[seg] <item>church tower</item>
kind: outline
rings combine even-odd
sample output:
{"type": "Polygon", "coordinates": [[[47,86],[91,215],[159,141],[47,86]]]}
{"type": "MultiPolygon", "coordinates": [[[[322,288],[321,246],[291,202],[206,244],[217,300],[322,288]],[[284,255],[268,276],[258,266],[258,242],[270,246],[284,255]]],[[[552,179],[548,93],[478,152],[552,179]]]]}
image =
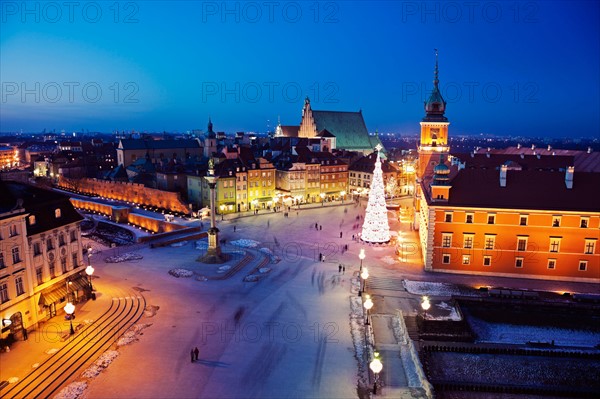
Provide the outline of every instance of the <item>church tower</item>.
{"type": "Polygon", "coordinates": [[[448,138],[448,129],[449,123],[445,115],[446,104],[439,90],[438,65],[438,52],[435,48],[435,54],[436,58],[434,72],[433,89],[429,98],[424,104],[426,114],[420,123],[421,127],[421,134],[418,149],[419,161],[418,159],[417,178],[421,181],[424,177],[433,175],[433,169],[436,164],[441,154],[445,155],[449,153],[448,138]]]}
{"type": "Polygon", "coordinates": [[[207,129],[205,136],[204,145],[204,156],[209,158],[213,156],[213,154],[217,152],[217,143],[216,134],[213,130],[213,126],[210,116],[209,119],[207,129]]]}
{"type": "Polygon", "coordinates": [[[302,112],[302,120],[299,128],[298,137],[312,138],[317,136],[317,132],[316,123],[315,123],[310,103],[310,98],[306,97],[304,105],[302,112]]]}

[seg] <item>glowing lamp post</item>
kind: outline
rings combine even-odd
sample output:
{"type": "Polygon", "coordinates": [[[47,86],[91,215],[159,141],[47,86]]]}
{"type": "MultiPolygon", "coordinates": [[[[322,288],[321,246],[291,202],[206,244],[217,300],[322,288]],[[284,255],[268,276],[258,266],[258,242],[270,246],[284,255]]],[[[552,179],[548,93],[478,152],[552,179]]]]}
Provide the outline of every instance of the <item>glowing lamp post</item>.
{"type": "Polygon", "coordinates": [[[365,267],[360,275],[360,278],[361,276],[363,282],[361,287],[359,287],[359,296],[362,296],[362,292],[366,291],[366,281],[369,276],[368,269],[365,267]],[[362,286],[362,290],[361,288],[362,286]]]}
{"type": "Polygon", "coordinates": [[[362,263],[366,256],[365,253],[364,249],[361,249],[359,254],[360,264],[360,271],[362,274],[362,263]]]}
{"type": "Polygon", "coordinates": [[[421,306],[424,311],[424,312],[423,318],[425,319],[426,318],[427,310],[429,310],[431,306],[431,305],[427,296],[424,296],[422,300],[421,306]]]}
{"type": "Polygon", "coordinates": [[[88,276],[89,282],[89,287],[91,293],[93,291],[92,280],[92,276],[95,270],[92,266],[91,264],[86,267],[85,271],[88,276]]]}
{"type": "Polygon", "coordinates": [[[74,317],[75,306],[70,302],[69,302],[65,305],[64,309],[67,316],[66,318],[70,321],[70,335],[74,335],[74,330],[72,322],[72,320],[74,317]]]}
{"type": "Polygon", "coordinates": [[[373,390],[373,394],[377,394],[377,388],[378,376],[381,371],[383,367],[382,363],[379,359],[379,354],[378,352],[374,352],[374,359],[371,361],[369,366],[372,372],[374,373],[375,377],[374,385],[373,390]]]}
{"type": "Polygon", "coordinates": [[[370,295],[366,294],[365,295],[366,299],[363,305],[366,311],[365,312],[365,325],[369,325],[369,321],[368,316],[369,310],[373,307],[373,303],[370,297],[370,295]]]}

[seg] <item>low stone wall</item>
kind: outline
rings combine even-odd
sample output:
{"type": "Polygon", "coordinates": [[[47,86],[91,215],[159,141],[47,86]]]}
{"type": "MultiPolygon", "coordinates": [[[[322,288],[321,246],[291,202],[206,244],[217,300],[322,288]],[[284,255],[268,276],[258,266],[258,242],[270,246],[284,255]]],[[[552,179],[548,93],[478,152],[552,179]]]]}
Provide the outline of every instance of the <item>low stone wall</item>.
{"type": "MultiPolygon", "coordinates": [[[[144,215],[128,212],[124,212],[124,207],[120,206],[113,206],[106,204],[74,198],[69,199],[75,208],[98,213],[108,216],[113,221],[119,223],[128,223],[140,228],[156,233],[161,233],[176,232],[189,227],[149,217],[144,215]]],[[[137,241],[143,241],[141,238],[137,241]]]]}
{"type": "Polygon", "coordinates": [[[424,389],[428,398],[434,398],[433,387],[427,378],[423,370],[417,351],[413,342],[408,335],[407,330],[402,311],[398,311],[395,318],[399,324],[399,328],[398,329],[400,334],[399,343],[401,350],[402,360],[406,370],[410,368],[415,374],[418,380],[418,387],[424,389]]]}
{"type": "Polygon", "coordinates": [[[190,214],[189,208],[181,201],[179,193],[160,190],[146,187],[140,184],[86,178],[80,179],[70,179],[61,177],[58,182],[59,187],[86,194],[100,196],[106,198],[164,209],[188,215],[190,214]]]}

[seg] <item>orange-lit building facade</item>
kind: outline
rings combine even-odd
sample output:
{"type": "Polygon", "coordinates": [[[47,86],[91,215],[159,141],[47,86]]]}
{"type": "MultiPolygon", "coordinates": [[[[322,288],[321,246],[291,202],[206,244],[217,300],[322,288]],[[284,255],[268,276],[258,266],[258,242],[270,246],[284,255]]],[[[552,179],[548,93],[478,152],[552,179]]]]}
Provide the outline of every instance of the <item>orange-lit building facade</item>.
{"type": "Polygon", "coordinates": [[[438,71],[436,58],[434,89],[425,106],[426,116],[421,123],[421,141],[418,149],[419,159],[416,172],[415,213],[414,226],[418,229],[424,268],[428,271],[465,274],[547,279],[588,282],[600,282],[600,202],[598,198],[600,191],[600,163],[594,153],[570,153],[560,150],[549,150],[547,154],[520,148],[494,151],[490,149],[484,154],[461,154],[449,163],[448,122],[444,115],[445,103],[438,91],[438,71]]]}
{"type": "Polygon", "coordinates": [[[438,164],[429,187],[424,181],[421,187],[423,195],[419,210],[420,238],[425,270],[469,274],[489,274],[503,276],[594,282],[600,282],[600,252],[598,248],[600,229],[600,208],[595,194],[600,186],[600,173],[576,172],[573,167],[556,170],[509,170],[505,165],[497,169],[476,168],[453,171],[446,165],[438,164]]]}

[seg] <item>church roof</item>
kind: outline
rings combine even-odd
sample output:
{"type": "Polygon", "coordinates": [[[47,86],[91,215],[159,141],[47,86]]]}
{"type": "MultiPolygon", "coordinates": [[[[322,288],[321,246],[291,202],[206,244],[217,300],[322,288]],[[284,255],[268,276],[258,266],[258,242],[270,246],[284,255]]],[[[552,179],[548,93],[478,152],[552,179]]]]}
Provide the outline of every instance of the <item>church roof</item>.
{"type": "Polygon", "coordinates": [[[320,132],[325,129],[336,137],[336,147],[351,150],[360,150],[369,148],[373,148],[363,117],[362,112],[329,111],[322,111],[312,110],[312,114],[316,125],[316,130],[320,132]]]}
{"type": "Polygon", "coordinates": [[[282,135],[286,137],[297,137],[298,135],[299,130],[300,126],[298,125],[282,125],[280,126],[282,133],[282,135]]]}

